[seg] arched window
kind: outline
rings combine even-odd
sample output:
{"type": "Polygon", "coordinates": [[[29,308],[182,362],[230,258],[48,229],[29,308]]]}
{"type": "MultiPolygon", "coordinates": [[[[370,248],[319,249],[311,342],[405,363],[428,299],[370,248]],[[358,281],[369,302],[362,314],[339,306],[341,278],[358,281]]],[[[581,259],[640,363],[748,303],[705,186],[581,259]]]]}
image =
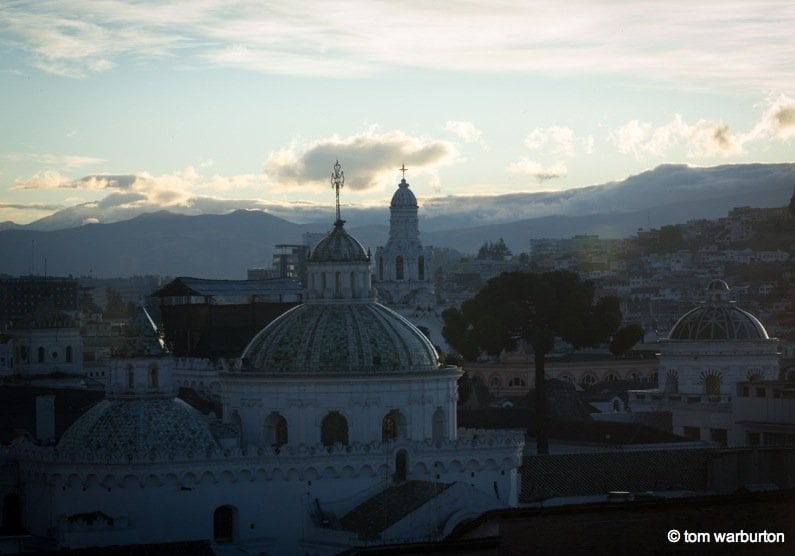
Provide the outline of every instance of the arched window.
{"type": "Polygon", "coordinates": [[[525,382],[524,378],[518,377],[515,377],[511,378],[508,384],[509,387],[522,387],[526,386],[526,382],[525,382]]]}
{"type": "Polygon", "coordinates": [[[213,517],[213,537],[216,542],[232,542],[235,540],[237,511],[235,507],[228,505],[218,507],[214,512],[213,517]]]}
{"type": "Polygon", "coordinates": [[[274,447],[279,447],[288,443],[288,427],[286,419],[282,415],[277,412],[272,412],[267,418],[265,424],[266,443],[274,447]]]}
{"type": "Polygon", "coordinates": [[[340,297],[342,297],[342,279],[341,272],[335,272],[335,296],[339,298],[340,297]]]}
{"type": "Polygon", "coordinates": [[[590,373],[586,373],[581,379],[581,384],[590,386],[595,384],[597,380],[595,376],[594,375],[590,373]]]}
{"type": "Polygon", "coordinates": [[[39,347],[37,351],[37,360],[39,363],[43,363],[45,358],[45,351],[44,347],[39,347]]]}
{"type": "Polygon", "coordinates": [[[65,360],[68,364],[73,362],[73,350],[72,346],[67,346],[65,350],[65,360]]]}
{"type": "Polygon", "coordinates": [[[132,365],[127,365],[127,386],[128,390],[134,390],[135,382],[134,369],[132,365]]]}
{"type": "Polygon", "coordinates": [[[397,256],[395,262],[395,266],[396,280],[404,280],[404,260],[402,256],[397,256]]]}
{"type": "Polygon", "coordinates": [[[159,383],[158,370],[157,366],[153,364],[149,366],[148,371],[148,385],[149,389],[156,389],[159,387],[159,383]]]}
{"type": "Polygon", "coordinates": [[[499,388],[501,385],[501,380],[499,376],[500,375],[495,375],[490,378],[489,382],[489,386],[495,388],[499,388]]]}
{"type": "Polygon", "coordinates": [[[357,297],[356,292],[356,275],[353,271],[350,274],[350,285],[351,295],[352,299],[357,297]]]}
{"type": "Polygon", "coordinates": [[[418,280],[423,281],[425,280],[425,267],[424,256],[419,256],[418,261],[418,280]]]}
{"type": "Polygon", "coordinates": [[[383,257],[379,255],[378,262],[378,270],[379,280],[383,282],[384,276],[384,270],[383,257]]]}
{"type": "Polygon", "coordinates": [[[392,410],[382,419],[382,442],[392,442],[400,438],[405,438],[407,435],[406,419],[402,413],[396,410],[392,410]]]}
{"type": "Polygon", "coordinates": [[[324,418],[321,425],[321,441],[324,446],[332,446],[338,443],[348,445],[348,425],[347,421],[343,415],[336,411],[331,411],[324,418]]]}
{"type": "Polygon", "coordinates": [[[614,373],[610,372],[605,378],[605,380],[609,382],[616,381],[618,380],[618,376],[614,373]]]}
{"type": "Polygon", "coordinates": [[[432,417],[432,440],[435,442],[444,440],[447,436],[445,431],[446,427],[446,420],[444,411],[441,407],[437,407],[432,417]]]}
{"type": "Polygon", "coordinates": [[[715,374],[711,374],[706,376],[704,381],[705,385],[705,393],[708,395],[720,395],[720,376],[715,374]]]}

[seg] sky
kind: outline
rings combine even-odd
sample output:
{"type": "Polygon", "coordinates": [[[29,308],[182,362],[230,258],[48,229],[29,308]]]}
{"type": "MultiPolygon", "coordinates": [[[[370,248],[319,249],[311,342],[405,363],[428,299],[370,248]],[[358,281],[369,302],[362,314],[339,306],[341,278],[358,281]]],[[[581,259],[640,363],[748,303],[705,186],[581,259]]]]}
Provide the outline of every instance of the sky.
{"type": "Polygon", "coordinates": [[[263,209],[295,221],[335,202],[329,178],[337,158],[346,174],[340,201],[344,207],[386,205],[401,178],[400,166],[421,204],[434,198],[561,190],[610,182],[668,163],[708,166],[742,162],[795,162],[795,1],[778,1],[476,1],[442,2],[199,0],[163,2],[124,2],[112,0],[5,1],[0,6],[0,220],[26,224],[72,206],[82,207],[86,222],[106,221],[121,214],[165,208],[184,213],[222,212],[237,208],[263,209]]]}

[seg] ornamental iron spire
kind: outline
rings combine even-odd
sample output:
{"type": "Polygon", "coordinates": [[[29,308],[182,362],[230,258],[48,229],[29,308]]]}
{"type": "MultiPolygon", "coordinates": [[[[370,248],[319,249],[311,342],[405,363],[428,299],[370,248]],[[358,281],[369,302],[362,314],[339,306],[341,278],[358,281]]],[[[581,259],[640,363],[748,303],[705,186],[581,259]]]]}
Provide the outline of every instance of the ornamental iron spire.
{"type": "Polygon", "coordinates": [[[344,184],[344,173],[338,160],[337,160],[334,166],[334,171],[332,172],[330,181],[333,189],[335,189],[336,197],[336,219],[337,223],[341,222],[339,192],[344,184]]]}

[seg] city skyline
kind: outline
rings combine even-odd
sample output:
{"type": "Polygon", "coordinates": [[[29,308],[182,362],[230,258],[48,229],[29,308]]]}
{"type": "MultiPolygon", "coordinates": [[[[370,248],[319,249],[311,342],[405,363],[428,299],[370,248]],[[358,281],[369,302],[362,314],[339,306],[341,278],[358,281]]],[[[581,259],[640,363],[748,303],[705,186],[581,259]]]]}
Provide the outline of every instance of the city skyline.
{"type": "Polygon", "coordinates": [[[184,212],[222,212],[233,208],[290,209],[334,205],[328,177],[337,158],[347,173],[342,202],[349,206],[385,205],[399,180],[401,163],[408,167],[407,178],[419,199],[560,190],[617,181],[663,164],[705,165],[792,162],[795,128],[794,6],[788,2],[685,3],[575,2],[562,7],[551,2],[456,3],[455,7],[430,7],[415,3],[341,3],[179,2],[161,3],[13,2],[0,9],[0,95],[4,132],[0,141],[0,219],[27,223],[74,205],[151,210],[174,207],[184,212]]]}

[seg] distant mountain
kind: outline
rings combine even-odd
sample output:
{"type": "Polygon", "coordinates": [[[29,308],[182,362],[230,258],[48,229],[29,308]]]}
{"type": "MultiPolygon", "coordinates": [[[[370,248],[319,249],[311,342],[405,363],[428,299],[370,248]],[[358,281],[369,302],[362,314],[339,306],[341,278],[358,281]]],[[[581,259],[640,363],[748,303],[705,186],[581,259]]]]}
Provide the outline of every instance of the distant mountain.
{"type": "MultiPolygon", "coordinates": [[[[618,182],[558,192],[526,193],[487,197],[452,197],[423,200],[419,216],[423,243],[473,253],[485,241],[502,237],[514,253],[528,251],[530,238],[570,236],[589,233],[607,237],[627,237],[644,228],[680,223],[693,219],[722,217],[735,206],[773,207],[787,205],[795,187],[795,164],[756,164],[697,168],[669,165],[618,182]]],[[[224,215],[183,215],[160,211],[109,224],[90,224],[48,231],[36,230],[34,225],[0,230],[0,274],[44,273],[46,263],[48,274],[108,277],[142,274],[189,275],[211,278],[244,278],[247,267],[270,266],[274,245],[282,243],[300,243],[304,232],[327,232],[332,221],[300,225],[261,211],[238,210],[224,215]]],[[[389,207],[377,209],[347,209],[348,230],[373,252],[388,239],[389,207]]],[[[47,221],[48,227],[58,225],[57,213],[47,221]]]]}

